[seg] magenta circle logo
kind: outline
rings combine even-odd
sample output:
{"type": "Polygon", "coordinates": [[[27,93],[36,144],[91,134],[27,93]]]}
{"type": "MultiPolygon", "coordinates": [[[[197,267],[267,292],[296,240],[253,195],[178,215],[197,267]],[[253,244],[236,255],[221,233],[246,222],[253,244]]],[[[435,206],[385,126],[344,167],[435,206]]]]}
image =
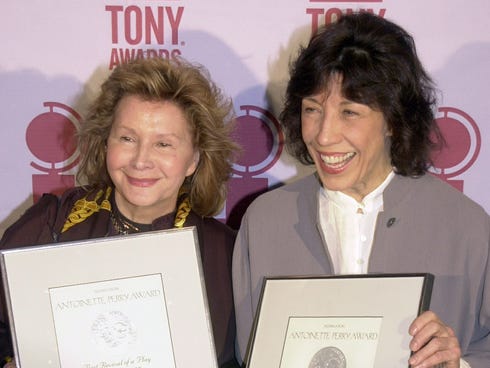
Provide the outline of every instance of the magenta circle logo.
{"type": "Polygon", "coordinates": [[[246,113],[236,119],[237,123],[235,133],[235,139],[241,146],[243,150],[243,154],[239,157],[237,161],[233,166],[233,173],[242,177],[248,177],[265,172],[273,166],[281,156],[284,140],[284,135],[280,127],[279,123],[271,113],[262,108],[250,105],[244,105],[239,108],[246,113]]]}
{"type": "Polygon", "coordinates": [[[80,116],[70,107],[60,103],[52,102],[45,102],[43,105],[49,108],[49,111],[42,113],[34,118],[27,127],[26,134],[26,144],[33,155],[38,159],[49,165],[47,167],[32,161],[30,165],[43,172],[58,173],[71,169],[79,162],[76,153],[77,146],[76,137],[77,126],[80,120],[80,116]]]}
{"type": "Polygon", "coordinates": [[[441,150],[434,153],[432,157],[434,167],[431,168],[431,172],[445,180],[460,175],[473,165],[477,158],[481,147],[481,137],[480,132],[476,123],[468,114],[461,110],[450,107],[442,107],[438,109],[436,121],[446,141],[446,146],[441,150]]]}

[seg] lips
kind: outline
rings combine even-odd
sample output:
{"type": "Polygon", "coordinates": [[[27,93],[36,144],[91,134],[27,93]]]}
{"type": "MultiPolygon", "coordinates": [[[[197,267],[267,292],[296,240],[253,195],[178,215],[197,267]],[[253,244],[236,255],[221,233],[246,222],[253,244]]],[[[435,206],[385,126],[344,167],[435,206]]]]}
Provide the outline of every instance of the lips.
{"type": "Polygon", "coordinates": [[[354,151],[349,153],[339,154],[319,154],[321,160],[323,169],[326,173],[333,174],[337,174],[343,171],[347,167],[349,163],[355,155],[354,151]]]}
{"type": "Polygon", "coordinates": [[[153,185],[157,182],[157,179],[141,178],[128,177],[128,181],[131,185],[139,187],[149,187],[153,185]]]}

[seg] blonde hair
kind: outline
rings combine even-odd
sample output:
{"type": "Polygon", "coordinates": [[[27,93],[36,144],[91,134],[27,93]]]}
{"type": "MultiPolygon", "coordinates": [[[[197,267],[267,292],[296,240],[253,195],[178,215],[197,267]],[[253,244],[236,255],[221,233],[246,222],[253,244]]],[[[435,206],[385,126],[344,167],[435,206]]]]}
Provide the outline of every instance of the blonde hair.
{"type": "Polygon", "coordinates": [[[192,209],[201,216],[214,216],[222,209],[227,193],[227,182],[231,175],[232,162],[238,147],[231,137],[233,126],[232,102],[223,96],[220,90],[210,78],[208,72],[203,66],[190,63],[181,58],[168,59],[156,58],[138,59],[117,67],[102,85],[100,93],[94,102],[87,117],[81,126],[78,136],[81,159],[77,176],[78,181],[85,181],[90,185],[113,185],[106,166],[106,144],[114,119],[114,113],[119,102],[124,96],[133,95],[152,101],[171,101],[182,109],[193,132],[194,144],[200,155],[199,164],[194,174],[187,178],[180,190],[188,193],[192,209]]]}

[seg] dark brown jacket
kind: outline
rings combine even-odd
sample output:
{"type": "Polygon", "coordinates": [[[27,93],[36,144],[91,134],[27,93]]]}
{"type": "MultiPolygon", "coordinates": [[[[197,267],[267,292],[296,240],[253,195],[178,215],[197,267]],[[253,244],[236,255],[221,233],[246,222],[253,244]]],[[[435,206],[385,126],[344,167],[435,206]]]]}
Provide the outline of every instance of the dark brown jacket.
{"type": "MultiPolygon", "coordinates": [[[[185,222],[184,226],[196,226],[209,306],[218,361],[220,367],[233,367],[235,363],[234,353],[235,325],[231,277],[231,259],[236,232],[224,224],[213,218],[202,217],[191,211],[185,222]]],[[[5,231],[0,242],[0,249],[17,248],[19,247],[106,237],[115,234],[110,217],[110,212],[106,210],[99,210],[61,234],[63,225],[75,202],[81,198],[94,199],[96,191],[87,191],[79,187],[68,190],[61,198],[49,194],[45,195],[22,215],[20,219],[5,231]]],[[[173,214],[156,219],[153,223],[152,230],[163,230],[173,227],[173,214]]],[[[4,327],[0,342],[0,349],[3,354],[12,354],[11,345],[8,341],[8,328],[4,327]]],[[[1,308],[1,321],[7,321],[4,308],[1,308]]],[[[112,194],[110,201],[114,201],[112,194]]]]}

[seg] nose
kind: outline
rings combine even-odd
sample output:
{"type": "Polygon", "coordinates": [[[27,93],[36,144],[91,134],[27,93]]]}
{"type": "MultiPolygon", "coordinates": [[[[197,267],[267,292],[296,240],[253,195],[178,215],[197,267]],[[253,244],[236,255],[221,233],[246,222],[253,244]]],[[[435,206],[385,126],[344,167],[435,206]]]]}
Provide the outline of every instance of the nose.
{"type": "Polygon", "coordinates": [[[318,132],[316,138],[318,143],[323,146],[329,145],[337,143],[341,140],[341,123],[339,118],[335,114],[326,112],[323,117],[319,124],[318,132]]]}
{"type": "Polygon", "coordinates": [[[143,142],[140,142],[135,148],[132,163],[135,168],[139,170],[142,170],[147,168],[151,168],[153,164],[151,149],[151,147],[143,142]]]}

